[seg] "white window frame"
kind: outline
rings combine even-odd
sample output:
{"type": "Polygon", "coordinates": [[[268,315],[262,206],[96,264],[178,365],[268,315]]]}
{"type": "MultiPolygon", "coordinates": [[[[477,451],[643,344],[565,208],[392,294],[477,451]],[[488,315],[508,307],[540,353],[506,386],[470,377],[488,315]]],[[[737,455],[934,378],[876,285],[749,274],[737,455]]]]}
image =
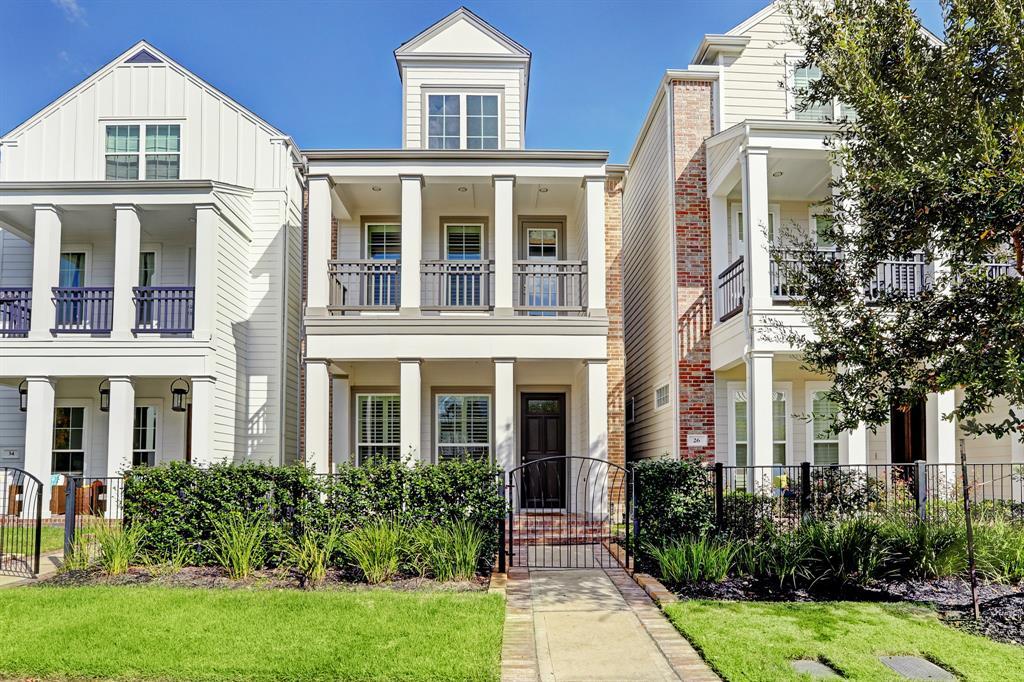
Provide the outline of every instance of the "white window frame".
{"type": "Polygon", "coordinates": [[[433,403],[434,419],[434,445],[433,454],[435,464],[443,460],[440,454],[442,444],[440,440],[440,414],[439,403],[442,398],[485,398],[487,402],[487,430],[488,438],[486,444],[476,443],[444,443],[444,447],[487,447],[486,461],[493,461],[494,452],[493,441],[493,398],[489,393],[471,392],[444,392],[435,394],[433,403]]]}
{"type": "MultiPolygon", "coordinates": [[[[83,460],[82,477],[88,476],[90,471],[90,450],[91,424],[93,401],[88,399],[73,400],[69,399],[57,399],[54,404],[54,408],[79,408],[83,409],[82,444],[83,460]]],[[[53,453],[58,452],[76,452],[79,450],[57,450],[53,448],[53,437],[56,426],[55,419],[49,437],[50,442],[51,466],[53,453]]],[[[49,485],[48,481],[43,483],[49,485]]]]}
{"type": "Polygon", "coordinates": [[[140,255],[146,252],[150,252],[154,253],[154,272],[152,286],[161,286],[161,277],[162,245],[153,243],[145,243],[140,245],[140,255]]]}
{"type": "MultiPolygon", "coordinates": [[[[140,399],[135,402],[133,409],[132,438],[134,444],[134,431],[135,427],[134,418],[134,408],[150,408],[155,411],[154,438],[154,458],[153,465],[159,465],[163,460],[161,456],[162,447],[161,446],[163,410],[163,401],[159,399],[140,399]]],[[[144,450],[136,451],[133,446],[132,453],[134,458],[135,452],[149,452],[144,450]]]]}
{"type": "MultiPolygon", "coordinates": [[[[180,134],[178,155],[179,181],[184,177],[185,143],[187,136],[187,119],[178,117],[121,118],[117,117],[100,117],[99,122],[98,139],[98,148],[101,152],[98,161],[97,178],[109,182],[134,182],[146,180],[145,148],[146,126],[151,125],[178,125],[180,134]],[[137,153],[139,159],[139,177],[135,180],[106,180],[106,126],[126,126],[128,125],[138,125],[140,130],[139,149],[137,153]]],[[[165,154],[160,151],[153,154],[165,154]]],[[[174,151],[167,154],[175,154],[174,151]]]]}
{"type": "MultiPolygon", "coordinates": [[[[353,436],[355,455],[357,465],[362,465],[362,461],[360,451],[360,447],[366,446],[370,447],[374,446],[383,447],[398,447],[398,459],[401,460],[403,456],[401,449],[401,442],[375,443],[363,442],[359,440],[360,432],[360,420],[362,416],[362,412],[359,407],[359,401],[361,397],[392,397],[400,399],[400,393],[391,391],[362,391],[355,393],[352,405],[355,412],[353,426],[354,427],[353,436]]],[[[401,413],[401,404],[399,401],[399,421],[401,413]]]]}
{"type": "MultiPolygon", "coordinates": [[[[729,239],[732,262],[746,255],[746,240],[747,236],[746,226],[740,224],[740,215],[743,211],[743,203],[741,201],[731,203],[729,231],[729,239]],[[739,239],[739,227],[744,228],[744,240],[739,239]]],[[[773,233],[772,246],[778,245],[781,232],[781,216],[780,203],[768,203],[769,214],[773,222],[772,227],[773,233]]]]}
{"type": "MultiPolygon", "coordinates": [[[[797,120],[796,116],[795,85],[794,81],[796,64],[805,56],[801,53],[787,53],[785,57],[786,79],[786,118],[789,120],[797,120]]],[[[834,98],[831,104],[831,111],[827,114],[832,122],[838,120],[842,110],[842,106],[838,99],[834,98]]],[[[803,122],[812,123],[817,121],[806,120],[803,122]]]]}
{"type": "Polygon", "coordinates": [[[814,436],[813,397],[815,393],[827,390],[833,386],[830,382],[814,381],[807,381],[805,385],[805,406],[807,417],[805,433],[806,443],[805,460],[814,466],[814,446],[815,442],[826,443],[837,442],[838,458],[838,464],[842,464],[844,452],[844,432],[835,434],[835,440],[816,440],[814,436]]]}
{"type": "Polygon", "coordinates": [[[668,408],[672,405],[671,382],[667,381],[655,386],[652,393],[652,403],[654,407],[654,412],[659,412],[668,408]],[[664,389],[666,394],[666,402],[662,405],[658,405],[658,394],[661,389],[664,389]]]}
{"type": "Polygon", "coordinates": [[[397,227],[400,239],[399,246],[398,259],[382,259],[385,261],[395,260],[396,262],[400,262],[402,257],[401,250],[401,231],[402,227],[400,222],[388,221],[376,221],[364,223],[363,248],[363,258],[368,260],[373,258],[370,254],[370,227],[397,227]]]}
{"type": "Polygon", "coordinates": [[[67,253],[84,253],[83,278],[84,281],[82,285],[84,287],[92,286],[92,274],[91,270],[92,262],[92,244],[73,243],[61,245],[58,257],[58,282],[59,284],[60,254],[67,253]]]}
{"type": "MultiPolygon", "coordinates": [[[[735,454],[738,441],[738,434],[736,428],[734,404],[741,393],[748,406],[747,418],[749,423],[749,401],[746,382],[728,382],[727,387],[727,409],[728,441],[727,464],[731,466],[737,466],[735,454]]],[[[781,394],[786,405],[786,415],[785,419],[786,437],[784,442],[786,449],[785,465],[791,465],[796,464],[793,447],[794,442],[792,401],[793,391],[791,382],[773,382],[773,405],[775,394],[781,394]]],[[[744,433],[744,442],[748,447],[748,459],[747,466],[753,466],[749,460],[750,450],[749,443],[744,433]]],[[[773,446],[780,443],[773,438],[773,446]]]]}
{"type": "MultiPolygon", "coordinates": [[[[444,260],[449,260],[449,228],[454,226],[457,227],[478,227],[480,236],[480,256],[479,260],[487,260],[487,256],[485,238],[485,226],[483,222],[461,221],[445,221],[443,225],[443,256],[444,260]]],[[[468,263],[474,261],[464,261],[468,263]]]]}
{"type": "Polygon", "coordinates": [[[558,262],[562,246],[560,242],[560,234],[561,230],[556,226],[526,226],[525,260],[529,260],[537,262],[558,262]],[[530,233],[534,231],[553,231],[555,235],[554,249],[555,253],[552,259],[530,257],[530,233]]]}
{"type": "MultiPolygon", "coordinates": [[[[497,150],[505,149],[504,132],[504,88],[460,89],[445,88],[439,89],[423,87],[422,92],[422,100],[421,104],[423,113],[421,124],[422,134],[421,144],[423,149],[429,149],[429,96],[458,96],[460,104],[459,117],[459,150],[468,150],[467,133],[467,114],[466,97],[470,95],[497,96],[497,150]]],[[[496,151],[494,150],[471,150],[475,151],[496,151]]]]}
{"type": "MultiPolygon", "coordinates": [[[[832,217],[830,213],[820,207],[812,206],[809,209],[809,217],[808,226],[809,236],[817,246],[817,240],[816,217],[832,217]]],[[[835,249],[834,245],[822,247],[822,248],[831,249],[835,249]]]]}

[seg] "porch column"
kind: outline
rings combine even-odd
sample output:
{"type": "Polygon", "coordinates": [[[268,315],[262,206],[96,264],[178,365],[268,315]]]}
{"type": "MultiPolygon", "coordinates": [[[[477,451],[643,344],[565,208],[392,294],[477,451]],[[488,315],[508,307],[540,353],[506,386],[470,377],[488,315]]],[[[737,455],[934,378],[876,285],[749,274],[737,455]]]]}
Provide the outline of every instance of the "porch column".
{"type": "Polygon", "coordinates": [[[110,398],[108,418],[108,443],[106,477],[120,477],[132,464],[135,393],[134,386],[130,377],[122,376],[109,378],[110,398]]]}
{"type": "Polygon", "coordinates": [[[194,323],[193,338],[199,340],[208,340],[213,337],[216,326],[216,306],[220,212],[214,204],[201,204],[196,206],[195,255],[194,323]]]}
{"type": "Polygon", "coordinates": [[[45,518],[51,515],[49,510],[51,493],[52,454],[56,381],[48,377],[27,377],[28,400],[25,427],[25,445],[24,466],[26,471],[40,480],[43,490],[42,513],[45,518]]]}
{"type": "Polygon", "coordinates": [[[605,220],[605,176],[589,176],[584,179],[586,209],[587,269],[587,307],[588,315],[602,317],[607,315],[606,306],[605,220]]]}
{"type": "Polygon", "coordinates": [[[332,184],[330,176],[309,176],[308,181],[308,222],[306,284],[307,290],[306,315],[315,316],[325,316],[330,302],[330,286],[329,261],[336,256],[331,252],[332,184]]]}
{"type": "MultiPolygon", "coordinates": [[[[773,463],[773,357],[771,351],[752,351],[747,353],[747,404],[748,408],[747,421],[748,465],[758,467],[770,467],[773,463]]],[[[760,470],[761,481],[755,478],[755,487],[770,487],[771,483],[770,469],[760,470]]]]}
{"type": "Polygon", "coordinates": [[[728,249],[728,228],[727,224],[728,210],[728,201],[726,196],[712,195],[710,199],[711,260],[711,278],[714,315],[713,319],[716,323],[724,312],[718,288],[718,276],[729,266],[728,249]]]}
{"type": "Polygon", "coordinates": [[[747,291],[746,296],[749,305],[748,310],[771,307],[772,303],[770,280],[770,264],[769,241],[767,232],[769,221],[768,194],[768,148],[746,148],[741,156],[743,213],[746,248],[745,263],[747,291]]]}
{"type": "Polygon", "coordinates": [[[855,429],[845,432],[844,435],[846,442],[846,463],[850,465],[868,465],[867,429],[863,422],[855,429]]]}
{"type": "Polygon", "coordinates": [[[401,175],[401,215],[400,296],[400,314],[414,316],[419,314],[421,298],[422,218],[422,190],[424,181],[422,175],[401,175]]]}
{"type": "Polygon", "coordinates": [[[515,425],[515,407],[514,358],[494,358],[495,380],[494,389],[495,457],[495,463],[507,473],[516,466],[515,425]]]}
{"type": "Polygon", "coordinates": [[[190,381],[191,385],[191,455],[192,463],[196,465],[210,464],[216,461],[213,432],[214,419],[215,381],[213,377],[192,377],[190,381]]]}
{"type": "Polygon", "coordinates": [[[349,377],[345,375],[332,377],[332,389],[331,393],[333,410],[331,423],[333,462],[335,466],[342,462],[354,462],[352,444],[350,433],[350,425],[352,420],[351,403],[351,386],[349,377]]]}
{"type": "Polygon", "coordinates": [[[330,379],[327,360],[308,360],[306,364],[305,395],[305,422],[304,441],[305,445],[304,460],[307,467],[312,467],[316,473],[329,473],[330,413],[330,379]]]}
{"type": "Polygon", "coordinates": [[[400,458],[410,466],[421,460],[429,460],[421,454],[421,359],[399,359],[400,365],[400,458]]]}
{"type": "Polygon", "coordinates": [[[927,462],[935,464],[956,464],[959,460],[956,427],[955,422],[942,418],[955,410],[955,392],[947,391],[936,394],[929,394],[926,404],[926,428],[927,462]]]}
{"type": "MultiPolygon", "coordinates": [[[[1011,462],[1015,464],[1024,464],[1024,441],[1020,440],[1024,437],[1024,433],[1018,432],[1010,435],[1011,441],[1011,462]]],[[[1024,406],[1016,406],[1012,408],[1015,414],[1019,416],[1024,415],[1024,406]]]]}
{"type": "Polygon", "coordinates": [[[141,241],[141,226],[137,209],[133,204],[114,205],[115,219],[113,314],[111,338],[122,339],[131,339],[136,315],[133,297],[133,288],[139,285],[139,257],[141,241]]]}
{"type": "Polygon", "coordinates": [[[513,312],[513,263],[515,259],[514,232],[514,198],[513,191],[515,183],[515,176],[493,176],[495,222],[494,234],[495,246],[494,250],[495,260],[495,297],[494,301],[495,315],[511,316],[513,312]]]}
{"type": "Polygon", "coordinates": [[[52,300],[52,288],[58,286],[61,242],[61,219],[57,208],[50,204],[34,206],[33,270],[32,274],[31,313],[29,338],[50,338],[56,323],[55,305],[52,300]]]}
{"type": "MultiPolygon", "coordinates": [[[[606,359],[585,360],[586,382],[587,448],[582,454],[604,462],[608,461],[608,382],[607,375],[608,363],[606,359]]],[[[609,467],[605,464],[588,467],[593,474],[587,485],[590,499],[584,502],[578,509],[588,509],[600,516],[607,513],[611,489],[609,477],[609,467]]],[[[572,475],[574,481],[579,474],[574,471],[572,475]]]]}

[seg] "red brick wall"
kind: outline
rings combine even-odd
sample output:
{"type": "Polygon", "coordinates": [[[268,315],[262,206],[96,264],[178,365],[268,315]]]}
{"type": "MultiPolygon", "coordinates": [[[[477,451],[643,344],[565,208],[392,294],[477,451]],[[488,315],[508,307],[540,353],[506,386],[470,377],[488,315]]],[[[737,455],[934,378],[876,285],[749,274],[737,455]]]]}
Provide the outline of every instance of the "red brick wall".
{"type": "Polygon", "coordinates": [[[608,174],[605,190],[605,210],[606,232],[605,238],[606,260],[606,305],[609,322],[607,346],[608,363],[608,461],[625,466],[625,421],[624,410],[625,352],[624,347],[621,264],[622,226],[622,174],[608,174]]]}
{"type": "Polygon", "coordinates": [[[681,457],[714,458],[714,377],[710,363],[710,333],[712,321],[712,293],[710,245],[710,213],[706,183],[706,151],[704,140],[713,133],[713,87],[710,81],[672,81],[673,111],[674,181],[679,360],[679,435],[681,457]],[[687,448],[687,437],[690,433],[707,435],[708,447],[700,449],[687,448]]]}

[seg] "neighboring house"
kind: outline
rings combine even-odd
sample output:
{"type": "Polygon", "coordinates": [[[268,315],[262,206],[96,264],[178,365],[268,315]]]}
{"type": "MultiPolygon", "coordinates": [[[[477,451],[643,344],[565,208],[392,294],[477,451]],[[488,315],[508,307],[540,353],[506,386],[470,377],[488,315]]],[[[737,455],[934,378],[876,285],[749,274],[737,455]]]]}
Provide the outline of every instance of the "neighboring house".
{"type": "MultiPolygon", "coordinates": [[[[923,459],[935,463],[955,462],[960,432],[940,416],[951,412],[958,398],[953,392],[936,395],[905,413],[895,411],[890,423],[873,432],[864,428],[834,436],[826,432],[832,406],[823,395],[829,380],[802,369],[799,352],[766,335],[774,320],[797,329],[805,324],[770,253],[786,249],[786,236],[794,231],[814,236],[825,219],[822,203],[828,196],[833,170],[824,140],[833,128],[829,121],[844,115],[842,103],[795,112],[791,88],[816,77],[816,73],[791,68],[800,47],[788,41],[788,15],[774,3],[725,34],[705,36],[688,69],[665,73],[629,160],[623,195],[623,278],[626,357],[627,445],[631,458],[665,456],[702,458],[735,465],[900,463],[923,459]]],[[[1024,462],[1021,443],[985,437],[966,440],[971,462],[1024,462]]],[[[933,265],[912,257],[880,268],[879,286],[920,287],[933,265]]],[[[1009,407],[997,405],[995,419],[1009,407]]]]}
{"type": "Polygon", "coordinates": [[[301,272],[301,159],[289,138],[145,42],[140,42],[0,139],[0,407],[0,466],[22,467],[48,483],[52,475],[117,476],[127,467],[171,461],[256,460],[280,464],[297,456],[301,272]],[[171,387],[188,391],[176,406],[171,387]]]}
{"type": "MultiPolygon", "coordinates": [[[[401,83],[403,147],[389,150],[306,150],[308,186],[304,460],[322,472],[377,456],[428,463],[469,456],[492,459],[506,470],[540,457],[572,454],[624,463],[621,326],[618,270],[620,169],[606,166],[607,152],[527,149],[525,134],[531,55],[526,49],[462,7],[394,51],[401,83]]],[[[551,481],[528,506],[565,507],[565,477],[551,481]]]]}

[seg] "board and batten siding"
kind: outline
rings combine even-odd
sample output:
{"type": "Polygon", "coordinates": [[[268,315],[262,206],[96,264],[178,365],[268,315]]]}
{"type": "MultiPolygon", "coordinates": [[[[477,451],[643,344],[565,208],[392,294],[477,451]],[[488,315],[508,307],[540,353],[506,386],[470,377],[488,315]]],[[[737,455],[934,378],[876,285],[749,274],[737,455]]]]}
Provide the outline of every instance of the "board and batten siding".
{"type": "Polygon", "coordinates": [[[102,71],[65,95],[50,108],[3,139],[3,158],[0,164],[0,181],[30,181],[103,180],[105,176],[104,159],[104,128],[107,123],[156,121],[181,124],[181,179],[213,180],[254,188],[273,188],[280,177],[274,162],[276,145],[272,140],[280,134],[230,100],[185,71],[172,64],[130,64],[120,63],[102,71]]]}
{"type": "Polygon", "coordinates": [[[674,346],[676,338],[672,296],[675,274],[672,213],[671,174],[667,107],[664,97],[654,114],[629,171],[623,195],[623,241],[622,254],[624,331],[626,359],[626,400],[634,400],[634,421],[627,425],[627,456],[632,459],[670,455],[675,453],[676,429],[674,407],[654,410],[654,393],[656,386],[669,382],[671,392],[675,392],[674,346]]]}
{"type": "Polygon", "coordinates": [[[739,56],[724,58],[725,85],[723,99],[725,128],[749,119],[783,119],[787,117],[787,95],[783,84],[786,78],[786,55],[802,52],[798,45],[790,41],[788,31],[789,15],[782,10],[773,11],[740,35],[750,36],[750,42],[739,56]]]}
{"type": "Polygon", "coordinates": [[[521,69],[479,66],[473,67],[447,67],[439,65],[431,67],[406,67],[404,73],[405,121],[405,148],[426,148],[427,142],[423,129],[425,122],[426,91],[439,93],[478,92],[484,93],[496,91],[500,93],[502,144],[502,149],[519,149],[523,147],[522,130],[521,69]]]}

